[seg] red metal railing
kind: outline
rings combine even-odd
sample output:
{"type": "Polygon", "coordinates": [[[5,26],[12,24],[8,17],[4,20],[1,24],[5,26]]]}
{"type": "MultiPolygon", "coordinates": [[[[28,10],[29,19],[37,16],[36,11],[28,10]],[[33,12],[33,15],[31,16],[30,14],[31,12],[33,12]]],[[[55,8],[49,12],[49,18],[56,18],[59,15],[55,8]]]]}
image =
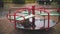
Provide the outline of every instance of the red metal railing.
{"type": "MultiPolygon", "coordinates": [[[[32,10],[32,14],[35,15],[35,10],[39,10],[41,13],[42,11],[47,13],[48,15],[48,27],[45,29],[48,30],[50,26],[49,24],[50,22],[50,14],[48,10],[44,10],[47,9],[56,9],[57,11],[57,8],[35,8],[35,6],[32,6],[32,8],[19,8],[13,13],[14,15],[13,14],[14,18],[14,22],[15,26],[14,26],[16,30],[17,28],[16,27],[16,23],[17,19],[16,21],[16,16],[20,16],[21,15],[16,15],[17,12],[22,12],[22,11],[27,9],[29,13],[30,10],[32,10]]],[[[36,18],[32,17],[32,21],[33,27],[31,28],[35,29],[35,19],[36,18]]],[[[10,15],[11,11],[10,13],[10,10],[13,9],[12,7],[9,11],[9,13],[7,16],[11,17],[13,15],[10,15]]],[[[44,20],[44,27],[45,25],[45,18],[44,20]]],[[[25,21],[25,17],[22,16],[24,19],[25,21]]],[[[11,22],[11,19],[10,20],[11,22]]]]}

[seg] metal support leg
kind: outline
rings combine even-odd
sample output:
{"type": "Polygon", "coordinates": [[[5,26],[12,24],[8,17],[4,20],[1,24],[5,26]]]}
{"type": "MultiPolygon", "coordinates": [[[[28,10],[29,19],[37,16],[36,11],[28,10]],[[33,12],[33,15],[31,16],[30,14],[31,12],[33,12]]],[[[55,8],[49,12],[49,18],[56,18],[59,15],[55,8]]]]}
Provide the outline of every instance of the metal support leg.
{"type": "MultiPolygon", "coordinates": [[[[35,17],[32,17],[32,23],[33,27],[32,27],[34,31],[35,27],[35,17]]],[[[35,6],[32,6],[32,14],[35,15],[35,6]]]]}

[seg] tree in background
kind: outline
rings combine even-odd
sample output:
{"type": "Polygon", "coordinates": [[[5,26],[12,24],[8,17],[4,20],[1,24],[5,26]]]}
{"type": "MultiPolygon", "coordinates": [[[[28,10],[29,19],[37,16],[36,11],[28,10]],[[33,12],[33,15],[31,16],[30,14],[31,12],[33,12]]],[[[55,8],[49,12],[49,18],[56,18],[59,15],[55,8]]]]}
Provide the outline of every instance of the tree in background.
{"type": "Polygon", "coordinates": [[[37,0],[36,1],[40,3],[38,4],[43,4],[50,5],[52,1],[53,0],[37,0]]]}
{"type": "Polygon", "coordinates": [[[18,4],[25,4],[25,0],[13,0],[13,3],[18,4]]]}
{"type": "Polygon", "coordinates": [[[3,8],[3,0],[0,0],[0,8],[3,8]]]}

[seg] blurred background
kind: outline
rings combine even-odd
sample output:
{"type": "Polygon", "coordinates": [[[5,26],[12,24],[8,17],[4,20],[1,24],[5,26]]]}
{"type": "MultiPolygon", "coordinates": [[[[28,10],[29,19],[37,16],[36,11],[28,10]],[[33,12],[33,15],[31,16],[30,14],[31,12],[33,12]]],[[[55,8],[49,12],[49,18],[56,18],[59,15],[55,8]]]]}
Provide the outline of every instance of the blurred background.
{"type": "MultiPolygon", "coordinates": [[[[36,3],[43,6],[44,5],[49,6],[58,7],[59,9],[60,5],[60,0],[0,0],[0,10],[3,10],[2,9],[2,8],[6,10],[7,10],[12,7],[19,7],[23,6],[27,4],[32,4],[36,3]]],[[[0,11],[0,12],[1,12],[2,11],[0,11]]]]}
{"type": "MultiPolygon", "coordinates": [[[[22,32],[24,31],[18,31],[20,30],[17,31],[15,30],[12,24],[14,23],[9,23],[9,22],[5,17],[8,12],[10,8],[15,7],[21,7],[28,6],[28,4],[33,4],[37,5],[37,4],[41,6],[47,5],[45,6],[48,7],[53,7],[60,8],[60,0],[0,0],[0,34],[41,34],[39,33],[44,34],[59,34],[60,32],[60,23],[58,24],[56,24],[58,25],[53,28],[55,29],[52,29],[52,30],[48,32],[40,31],[33,31],[35,32],[30,31],[26,32],[27,31],[22,32]]],[[[55,19],[55,18],[54,17],[54,19],[55,19]]]]}

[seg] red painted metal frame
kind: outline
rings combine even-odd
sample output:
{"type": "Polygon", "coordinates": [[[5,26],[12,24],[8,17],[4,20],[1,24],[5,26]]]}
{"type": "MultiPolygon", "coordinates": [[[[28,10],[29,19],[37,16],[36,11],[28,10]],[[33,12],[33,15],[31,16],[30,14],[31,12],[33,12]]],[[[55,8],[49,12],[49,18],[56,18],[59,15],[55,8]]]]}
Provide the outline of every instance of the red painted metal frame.
{"type": "MultiPolygon", "coordinates": [[[[32,27],[34,31],[35,27],[35,19],[36,18],[32,17],[32,23],[33,27],[32,27]]],[[[32,6],[32,14],[35,15],[35,6],[32,6]]]]}
{"type": "MultiPolygon", "coordinates": [[[[42,11],[47,13],[48,15],[48,27],[46,29],[47,32],[50,26],[49,24],[50,22],[50,14],[48,10],[45,10],[45,8],[43,9],[39,8],[39,9],[35,9],[38,10],[40,9],[40,12],[42,11]]],[[[45,18],[44,20],[44,27],[45,25],[45,18]]],[[[45,17],[45,16],[44,15],[44,17],[45,17]]]]}
{"type": "MultiPolygon", "coordinates": [[[[30,9],[27,8],[20,8],[18,9],[13,13],[13,15],[11,13],[10,11],[11,9],[9,10],[9,14],[7,14],[7,19],[9,15],[9,17],[14,16],[14,27],[15,29],[18,29],[16,28],[16,22],[17,20],[16,20],[16,16],[20,16],[20,15],[16,15],[17,12],[21,12],[26,9],[28,9],[30,11],[30,9]],[[18,11],[21,10],[21,11],[18,11]],[[23,9],[23,10],[22,9],[23,9]]],[[[22,17],[24,18],[24,20],[21,21],[25,21],[25,17],[24,16],[21,16],[22,17]]],[[[11,19],[9,19],[11,23],[11,19]]],[[[13,9],[13,8],[12,8],[13,9]]]]}
{"type": "MultiPolygon", "coordinates": [[[[40,10],[40,13],[41,11],[44,11],[44,12],[48,13],[48,27],[45,29],[48,30],[50,26],[49,26],[49,23],[50,23],[50,14],[48,10],[45,10],[45,9],[56,9],[57,10],[57,8],[35,8],[35,6],[32,6],[32,8],[20,8],[16,10],[16,11],[14,12],[14,23],[15,23],[15,26],[14,27],[15,27],[15,29],[18,29],[16,28],[16,16],[18,16],[18,15],[16,15],[17,12],[20,12],[19,10],[21,10],[21,13],[23,10],[20,9],[24,9],[24,10],[26,9],[29,10],[29,11],[32,10],[32,14],[35,15],[35,10],[40,10]]],[[[35,18],[34,17],[32,17],[32,24],[33,24],[33,27],[32,28],[35,29],[35,23],[34,23],[35,22],[35,18]]],[[[9,11],[9,14],[10,14],[11,12],[10,12],[11,9],[9,11]]],[[[23,17],[25,21],[25,17],[23,17]]],[[[12,15],[9,15],[11,17],[12,15]]],[[[11,20],[10,20],[11,21],[11,20]]],[[[45,21],[45,20],[44,20],[45,21]]]]}
{"type": "Polygon", "coordinates": [[[15,22],[14,26],[16,30],[17,29],[16,26],[16,13],[14,13],[14,24],[15,22]]]}

